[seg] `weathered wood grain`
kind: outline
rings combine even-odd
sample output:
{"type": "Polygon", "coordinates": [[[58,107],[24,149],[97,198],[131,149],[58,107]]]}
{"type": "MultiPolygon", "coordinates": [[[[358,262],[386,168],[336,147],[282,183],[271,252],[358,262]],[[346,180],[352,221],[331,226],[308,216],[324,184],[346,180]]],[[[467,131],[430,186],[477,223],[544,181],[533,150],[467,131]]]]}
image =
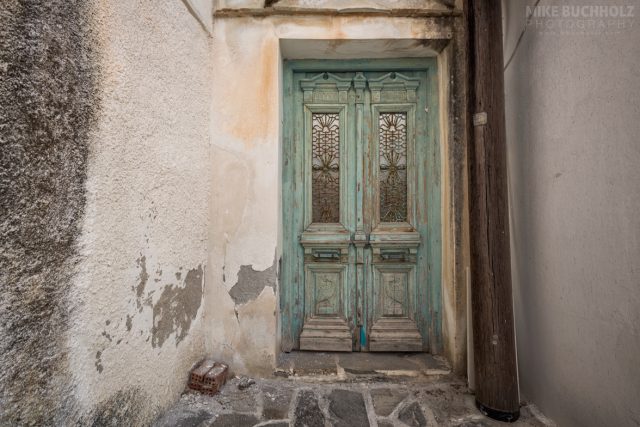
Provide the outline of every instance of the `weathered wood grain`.
{"type": "Polygon", "coordinates": [[[517,418],[519,411],[519,402],[512,301],[507,190],[506,145],[501,7],[500,0],[467,1],[465,11],[469,34],[469,72],[470,84],[469,117],[475,117],[469,147],[469,184],[471,279],[474,354],[475,358],[476,398],[481,409],[494,411],[488,414],[495,417],[517,418]]]}
{"type": "Polygon", "coordinates": [[[281,292],[283,351],[292,349],[350,351],[438,351],[441,347],[440,290],[441,285],[440,170],[436,61],[432,59],[330,61],[285,61],[285,112],[283,151],[283,232],[284,244],[281,292]],[[310,137],[311,116],[315,113],[340,114],[340,223],[320,223],[312,221],[312,197],[310,137]],[[403,223],[380,222],[378,146],[379,115],[386,113],[402,113],[407,115],[407,219],[403,223]],[[390,291],[382,289],[382,276],[395,278],[398,274],[397,297],[404,308],[401,315],[385,313],[383,307],[390,291]],[[341,280],[338,292],[328,304],[327,291],[317,289],[318,280],[325,280],[325,288],[332,288],[334,280],[322,273],[340,270],[341,280]],[[337,329],[336,318],[342,322],[337,329]]]}

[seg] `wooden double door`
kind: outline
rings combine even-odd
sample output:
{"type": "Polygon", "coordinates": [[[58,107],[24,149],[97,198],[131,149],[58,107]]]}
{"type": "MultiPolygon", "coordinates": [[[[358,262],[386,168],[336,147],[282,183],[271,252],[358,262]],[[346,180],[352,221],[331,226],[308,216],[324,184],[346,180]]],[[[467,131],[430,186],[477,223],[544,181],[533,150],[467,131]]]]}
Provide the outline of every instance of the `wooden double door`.
{"type": "Polygon", "coordinates": [[[283,217],[285,244],[281,285],[285,346],[291,349],[326,351],[428,351],[430,339],[439,325],[438,312],[434,313],[434,287],[439,287],[429,269],[439,268],[439,218],[430,217],[440,209],[433,156],[439,156],[435,135],[435,121],[429,118],[438,111],[428,70],[382,70],[320,71],[290,72],[285,117],[285,133],[289,136],[284,145],[283,217]]]}

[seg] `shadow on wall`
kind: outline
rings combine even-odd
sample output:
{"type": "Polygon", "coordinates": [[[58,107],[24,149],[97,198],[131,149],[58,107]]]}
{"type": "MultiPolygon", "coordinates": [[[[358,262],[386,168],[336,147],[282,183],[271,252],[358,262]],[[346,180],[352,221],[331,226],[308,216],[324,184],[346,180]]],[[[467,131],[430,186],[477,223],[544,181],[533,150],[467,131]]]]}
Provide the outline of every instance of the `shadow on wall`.
{"type": "Polygon", "coordinates": [[[60,425],[77,411],[73,397],[65,339],[73,303],[71,297],[71,283],[78,254],[76,245],[84,212],[86,170],[89,134],[94,127],[99,104],[97,85],[97,57],[89,21],[90,2],[71,2],[63,0],[37,2],[3,1],[0,7],[0,139],[3,145],[0,160],[0,223],[2,227],[2,255],[0,259],[0,375],[0,425],[60,425]]]}

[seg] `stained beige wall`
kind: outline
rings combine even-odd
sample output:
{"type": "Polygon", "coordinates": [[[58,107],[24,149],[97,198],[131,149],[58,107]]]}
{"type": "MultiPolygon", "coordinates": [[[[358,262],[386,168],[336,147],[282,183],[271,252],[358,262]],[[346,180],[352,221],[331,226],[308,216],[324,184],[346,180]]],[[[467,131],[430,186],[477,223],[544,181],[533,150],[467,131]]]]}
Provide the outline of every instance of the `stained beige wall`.
{"type": "MultiPolygon", "coordinates": [[[[534,22],[528,27],[512,62],[506,71],[506,84],[513,279],[521,392],[561,426],[637,426],[640,421],[640,240],[640,142],[640,84],[637,75],[640,64],[640,29],[637,25],[640,5],[636,0],[622,3],[635,6],[635,18],[626,21],[626,27],[617,27],[621,20],[611,20],[615,26],[595,31],[566,28],[564,33],[557,32],[558,20],[542,20],[541,28],[534,22]]],[[[506,57],[512,52],[524,25],[526,1],[506,2],[506,57]]],[[[544,5],[563,5],[570,2],[548,1],[544,5]]]]}
{"type": "MultiPolygon", "coordinates": [[[[415,56],[425,45],[414,39],[451,38],[451,30],[428,19],[402,18],[308,16],[239,17],[214,19],[211,67],[213,78],[211,121],[212,126],[211,181],[212,194],[210,207],[209,252],[205,297],[208,352],[218,358],[228,361],[236,372],[265,373],[273,369],[279,348],[277,261],[280,256],[281,235],[280,152],[282,109],[282,58],[345,58],[415,56]],[[342,43],[330,43],[339,38],[342,43]],[[377,44],[372,40],[386,40],[377,44]]],[[[458,363],[457,369],[464,369],[465,319],[459,303],[465,296],[457,291],[453,257],[444,257],[452,266],[445,266],[443,289],[445,341],[445,352],[458,363]]],[[[218,7],[252,6],[228,1],[218,7]]],[[[446,139],[454,135],[444,132],[442,146],[448,146],[446,139]]],[[[440,64],[446,74],[450,60],[440,64]]],[[[443,79],[443,90],[448,89],[447,79],[443,79]]],[[[455,246],[451,241],[447,241],[447,248],[455,246]]]]}
{"type": "Polygon", "coordinates": [[[74,281],[72,328],[67,337],[75,394],[83,413],[90,413],[90,419],[113,419],[124,425],[147,425],[157,412],[171,403],[184,387],[188,370],[205,352],[203,324],[209,193],[209,138],[211,86],[209,38],[181,1],[127,1],[99,1],[93,15],[100,46],[100,111],[89,149],[86,207],[79,246],[81,258],[74,281]]]}

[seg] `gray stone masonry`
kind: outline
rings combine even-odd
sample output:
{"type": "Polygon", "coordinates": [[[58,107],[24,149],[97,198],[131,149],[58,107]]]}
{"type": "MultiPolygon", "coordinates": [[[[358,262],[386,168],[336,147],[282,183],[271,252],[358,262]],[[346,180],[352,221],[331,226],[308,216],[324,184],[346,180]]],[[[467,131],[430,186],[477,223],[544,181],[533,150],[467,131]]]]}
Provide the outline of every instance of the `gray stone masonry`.
{"type": "MultiPolygon", "coordinates": [[[[356,356],[316,353],[318,354],[294,356],[295,360],[283,360],[272,378],[257,379],[250,386],[246,378],[232,377],[216,396],[208,396],[186,391],[178,402],[156,420],[153,427],[286,426],[306,427],[415,426],[497,427],[506,425],[483,416],[476,408],[473,395],[468,389],[465,380],[452,374],[444,362],[430,356],[356,356]]],[[[525,404],[521,408],[521,418],[512,426],[554,426],[536,408],[525,404]]]]}

